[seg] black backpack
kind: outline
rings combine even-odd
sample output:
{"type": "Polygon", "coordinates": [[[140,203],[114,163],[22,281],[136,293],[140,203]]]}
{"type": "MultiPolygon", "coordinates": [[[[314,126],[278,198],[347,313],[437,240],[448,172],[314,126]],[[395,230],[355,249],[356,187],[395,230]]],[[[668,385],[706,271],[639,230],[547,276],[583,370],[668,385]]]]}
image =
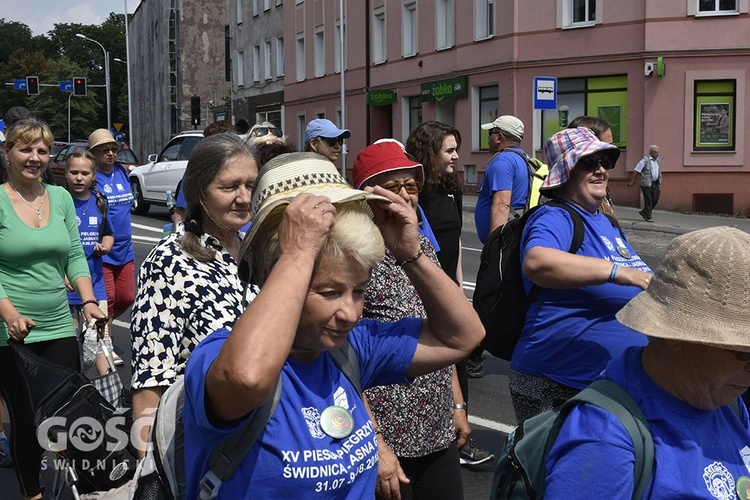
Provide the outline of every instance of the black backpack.
{"type": "MultiPolygon", "coordinates": [[[[529,218],[541,205],[528,210],[522,217],[510,219],[507,223],[495,229],[488,237],[482,250],[473,299],[473,307],[478,314],[486,330],[486,335],[481,345],[493,355],[502,359],[510,360],[523,328],[528,307],[539,295],[541,288],[534,285],[527,296],[524,290],[521,269],[520,243],[523,230],[529,218]]],[[[584,239],[583,222],[579,213],[566,203],[551,199],[546,205],[562,208],[569,214],[573,224],[573,237],[568,253],[577,253],[584,239]]],[[[612,225],[622,232],[617,220],[607,215],[612,225]]]]}

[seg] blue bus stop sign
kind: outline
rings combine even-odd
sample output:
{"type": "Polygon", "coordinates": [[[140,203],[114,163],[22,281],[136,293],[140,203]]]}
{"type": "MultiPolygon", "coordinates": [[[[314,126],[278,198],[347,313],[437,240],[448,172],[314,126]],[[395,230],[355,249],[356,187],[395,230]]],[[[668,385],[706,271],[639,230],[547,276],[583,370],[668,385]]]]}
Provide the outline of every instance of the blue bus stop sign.
{"type": "Polygon", "coordinates": [[[553,110],[557,108],[557,77],[534,77],[534,109],[540,109],[553,110]]]}

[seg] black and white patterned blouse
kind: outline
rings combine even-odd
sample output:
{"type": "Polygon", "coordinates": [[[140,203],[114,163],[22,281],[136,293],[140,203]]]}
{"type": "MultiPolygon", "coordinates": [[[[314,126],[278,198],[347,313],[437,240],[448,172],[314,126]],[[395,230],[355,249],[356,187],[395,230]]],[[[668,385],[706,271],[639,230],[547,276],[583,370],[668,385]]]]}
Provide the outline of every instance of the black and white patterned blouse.
{"type": "Polygon", "coordinates": [[[200,238],[204,245],[216,248],[217,254],[216,259],[210,262],[198,261],[182,250],[178,240],[185,230],[180,229],[159,242],[151,251],[140,267],[136,297],[132,310],[131,323],[132,365],[133,375],[131,388],[167,387],[173,383],[176,377],[183,374],[187,360],[196,346],[210,334],[222,328],[231,328],[258,291],[256,286],[247,286],[238,276],[237,263],[214,237],[205,234],[200,238]],[[246,301],[243,301],[243,293],[246,289],[246,301]]]}

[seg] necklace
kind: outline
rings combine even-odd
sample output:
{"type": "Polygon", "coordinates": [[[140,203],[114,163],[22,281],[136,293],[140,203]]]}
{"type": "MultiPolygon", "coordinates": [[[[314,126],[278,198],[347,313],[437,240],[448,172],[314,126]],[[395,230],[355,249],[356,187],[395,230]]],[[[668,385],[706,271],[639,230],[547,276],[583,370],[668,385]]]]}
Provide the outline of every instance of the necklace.
{"type": "Polygon", "coordinates": [[[43,199],[44,191],[44,187],[39,183],[41,200],[39,206],[40,207],[35,207],[25,199],[15,187],[12,180],[8,179],[12,188],[23,202],[28,206],[37,212],[38,221],[41,222],[42,220],[42,216],[41,209],[44,203],[44,197],[43,199]]]}
{"type": "Polygon", "coordinates": [[[99,172],[104,176],[105,180],[110,187],[112,187],[114,183],[114,176],[115,172],[113,167],[113,170],[108,174],[100,170],[99,172]]]}

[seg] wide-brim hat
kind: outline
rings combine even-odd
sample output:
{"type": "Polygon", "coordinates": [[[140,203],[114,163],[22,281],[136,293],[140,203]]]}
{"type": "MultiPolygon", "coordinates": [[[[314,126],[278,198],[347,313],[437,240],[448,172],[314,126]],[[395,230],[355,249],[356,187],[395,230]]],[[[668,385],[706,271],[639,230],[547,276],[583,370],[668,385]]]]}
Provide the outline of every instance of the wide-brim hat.
{"type": "Polygon", "coordinates": [[[314,119],[307,124],[305,135],[305,144],[316,137],[335,138],[341,137],[345,139],[349,138],[351,134],[350,130],[338,128],[334,123],[327,119],[314,119]]]}
{"type": "Polygon", "coordinates": [[[577,164],[583,158],[602,151],[609,155],[613,166],[621,154],[618,147],[610,143],[600,141],[591,129],[584,127],[565,129],[551,136],[545,146],[545,154],[549,169],[549,174],[540,187],[540,191],[555,189],[565,184],[570,179],[570,174],[577,164]]]}
{"type": "Polygon", "coordinates": [[[652,337],[677,340],[728,349],[750,352],[750,243],[750,235],[737,229],[724,226],[694,231],[677,237],[670,243],[663,261],[651,279],[647,289],[636,296],[617,313],[616,317],[623,325],[652,337]]]}
{"type": "Polygon", "coordinates": [[[371,178],[382,173],[394,171],[414,169],[416,181],[424,182],[424,170],[423,165],[407,154],[402,144],[396,140],[380,140],[360,151],[355,160],[352,169],[354,187],[359,189],[371,178]]]}
{"type": "Polygon", "coordinates": [[[91,133],[88,138],[88,149],[90,150],[100,145],[104,144],[117,143],[112,134],[108,129],[100,128],[91,133]]]}
{"type": "Polygon", "coordinates": [[[338,171],[333,163],[323,156],[312,152],[282,154],[270,160],[262,166],[254,183],[251,205],[253,214],[253,224],[243,240],[240,250],[240,275],[245,278],[249,275],[246,255],[253,241],[261,231],[269,220],[278,221],[278,216],[297,195],[305,193],[328,197],[333,204],[339,204],[358,201],[365,203],[369,200],[374,200],[390,202],[389,198],[352,188],[338,171]]]}

